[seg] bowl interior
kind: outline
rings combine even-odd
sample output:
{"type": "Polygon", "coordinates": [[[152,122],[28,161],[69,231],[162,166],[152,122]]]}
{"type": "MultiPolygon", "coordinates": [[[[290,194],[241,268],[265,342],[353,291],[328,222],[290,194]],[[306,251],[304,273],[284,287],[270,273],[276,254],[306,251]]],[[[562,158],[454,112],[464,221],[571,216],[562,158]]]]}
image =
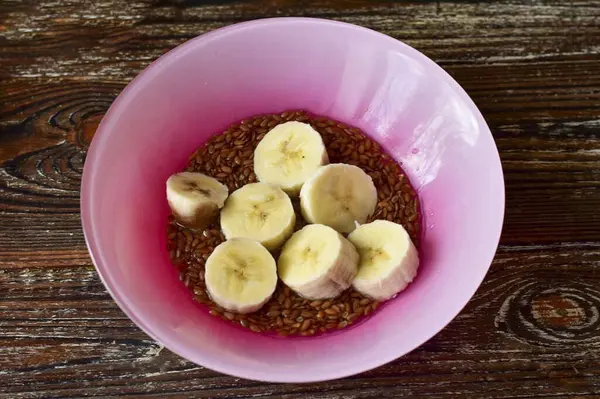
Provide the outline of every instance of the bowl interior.
{"type": "Polygon", "coordinates": [[[197,363],[236,376],[271,381],[317,381],[345,376],[375,367],[407,353],[437,333],[462,309],[479,285],[489,267],[497,245],[503,217],[504,195],[502,173],[496,148],[482,116],[462,89],[432,61],[406,45],[370,30],[336,22],[307,19],[273,19],[241,24],[203,35],[164,55],[130,84],[113,105],[97,132],[87,157],[82,190],[82,216],[88,245],[100,274],[117,303],[144,331],[177,353],[197,363]],[[304,109],[357,126],[378,140],[402,165],[419,194],[424,215],[420,273],[414,283],[367,322],[335,334],[306,339],[279,339],[245,332],[204,313],[181,283],[166,251],[165,225],[168,211],[165,195],[165,181],[170,174],[181,170],[191,152],[213,134],[242,119],[255,114],[278,112],[289,109],[304,109]]]}

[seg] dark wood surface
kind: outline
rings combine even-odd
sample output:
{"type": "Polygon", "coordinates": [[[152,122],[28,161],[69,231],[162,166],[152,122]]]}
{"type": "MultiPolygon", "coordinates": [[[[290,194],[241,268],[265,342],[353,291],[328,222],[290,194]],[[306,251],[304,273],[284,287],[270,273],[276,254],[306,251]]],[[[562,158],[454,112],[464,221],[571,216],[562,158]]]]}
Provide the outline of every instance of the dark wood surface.
{"type": "Polygon", "coordinates": [[[141,396],[234,398],[269,397],[325,399],[403,397],[567,398],[600,397],[600,0],[483,2],[401,2],[368,0],[158,1],[0,0],[0,398],[21,398],[141,396]],[[264,16],[302,15],[336,19],[370,27],[407,42],[439,63],[467,90],[486,117],[500,150],[506,177],[507,205],[505,226],[498,254],[484,283],[465,310],[437,336],[407,356],[375,370],[343,380],[307,385],[267,384],[228,377],[197,366],[174,355],[146,336],[118,309],[99,280],[86,250],[79,217],[79,186],[86,148],[102,115],[130,79],[160,55],[195,35],[232,23],[264,16]]]}

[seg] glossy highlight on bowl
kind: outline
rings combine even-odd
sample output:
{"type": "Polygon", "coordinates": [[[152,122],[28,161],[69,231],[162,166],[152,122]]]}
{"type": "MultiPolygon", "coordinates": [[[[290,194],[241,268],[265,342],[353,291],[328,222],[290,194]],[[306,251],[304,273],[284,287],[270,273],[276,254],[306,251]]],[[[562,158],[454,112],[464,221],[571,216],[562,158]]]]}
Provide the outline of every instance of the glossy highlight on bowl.
{"type": "Polygon", "coordinates": [[[171,350],[200,365],[235,376],[272,382],[308,382],[339,378],[375,368],[408,353],[435,335],[460,312],[482,281],[495,254],[504,215],[504,185],[499,157],[491,134],[480,112],[459,85],[435,63],[405,44],[371,30],[339,22],[302,18],[278,18],[238,24],[199,36],[162,56],[130,83],[113,104],[98,129],[87,156],[82,183],[82,222],[91,257],[106,287],[123,311],[145,332],[171,350]],[[246,117],[289,109],[305,109],[358,127],[377,140],[402,166],[419,194],[423,216],[420,273],[410,287],[364,323],[346,331],[314,338],[278,339],[238,329],[203,312],[179,280],[166,251],[165,221],[169,212],[164,191],[166,177],[181,170],[190,154],[213,134],[246,117]]]}

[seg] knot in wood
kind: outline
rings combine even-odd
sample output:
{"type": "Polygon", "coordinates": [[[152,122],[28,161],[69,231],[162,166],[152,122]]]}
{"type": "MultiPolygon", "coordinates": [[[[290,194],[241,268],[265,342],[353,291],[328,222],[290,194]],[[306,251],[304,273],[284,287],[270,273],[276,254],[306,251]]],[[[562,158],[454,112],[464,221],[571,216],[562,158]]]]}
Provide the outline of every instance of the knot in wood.
{"type": "Polygon", "coordinates": [[[80,119],[75,125],[72,132],[71,139],[76,146],[86,149],[88,148],[101,121],[104,115],[98,114],[86,118],[80,119]]]}
{"type": "Polygon", "coordinates": [[[499,330],[510,335],[519,340],[531,344],[542,346],[600,346],[600,293],[597,288],[586,284],[572,281],[564,282],[559,288],[556,281],[536,281],[530,278],[506,298],[495,320],[496,325],[499,330]]]}

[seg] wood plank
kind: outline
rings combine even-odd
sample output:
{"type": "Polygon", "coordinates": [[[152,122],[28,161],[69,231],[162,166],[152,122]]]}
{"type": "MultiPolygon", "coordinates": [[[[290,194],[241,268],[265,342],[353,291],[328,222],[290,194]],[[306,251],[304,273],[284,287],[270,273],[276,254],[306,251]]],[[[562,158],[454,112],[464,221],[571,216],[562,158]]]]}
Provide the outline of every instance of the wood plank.
{"type": "Polygon", "coordinates": [[[591,59],[600,46],[600,28],[596,22],[600,11],[593,0],[577,3],[567,2],[544,5],[529,2],[506,4],[498,3],[489,5],[457,3],[404,4],[397,2],[342,2],[343,6],[328,9],[327,2],[317,1],[286,4],[282,1],[237,3],[197,6],[189,6],[187,2],[162,2],[154,6],[145,2],[128,2],[124,8],[120,0],[105,1],[82,11],[76,3],[51,2],[47,0],[36,5],[30,4],[25,11],[8,9],[5,18],[5,43],[0,50],[3,56],[0,62],[9,77],[80,77],[128,80],[146,65],[167,50],[199,34],[236,22],[264,17],[292,15],[330,18],[366,26],[405,41],[437,61],[448,64],[466,62],[494,63],[517,61],[530,61],[562,58],[591,59]],[[46,15],[66,15],[66,18],[51,18],[46,15]],[[56,48],[67,49],[57,54],[56,48]]]}
{"type": "Polygon", "coordinates": [[[412,353],[388,365],[355,377],[330,383],[303,385],[268,385],[219,375],[182,360],[148,339],[127,320],[104,293],[94,273],[78,269],[51,268],[33,273],[9,268],[10,296],[0,301],[0,351],[17,351],[23,361],[18,364],[8,361],[2,366],[5,373],[12,377],[14,397],[34,397],[41,392],[48,395],[101,395],[154,392],[173,395],[194,394],[206,397],[249,397],[260,394],[268,387],[274,395],[313,395],[361,397],[375,397],[378,393],[424,395],[430,397],[452,397],[456,395],[474,395],[484,389],[489,397],[510,397],[519,386],[535,391],[529,397],[557,394],[565,384],[572,385],[564,395],[587,395],[597,392],[600,381],[587,378],[596,375],[600,363],[600,337],[597,333],[599,320],[593,313],[600,305],[600,244],[555,244],[532,246],[502,246],[485,283],[458,318],[433,339],[412,353]],[[36,392],[21,391],[25,386],[36,386],[36,392]],[[108,368],[98,367],[106,360],[112,365],[108,368]],[[56,314],[55,307],[66,308],[56,314]],[[490,389],[500,383],[500,390],[490,389]]]}

